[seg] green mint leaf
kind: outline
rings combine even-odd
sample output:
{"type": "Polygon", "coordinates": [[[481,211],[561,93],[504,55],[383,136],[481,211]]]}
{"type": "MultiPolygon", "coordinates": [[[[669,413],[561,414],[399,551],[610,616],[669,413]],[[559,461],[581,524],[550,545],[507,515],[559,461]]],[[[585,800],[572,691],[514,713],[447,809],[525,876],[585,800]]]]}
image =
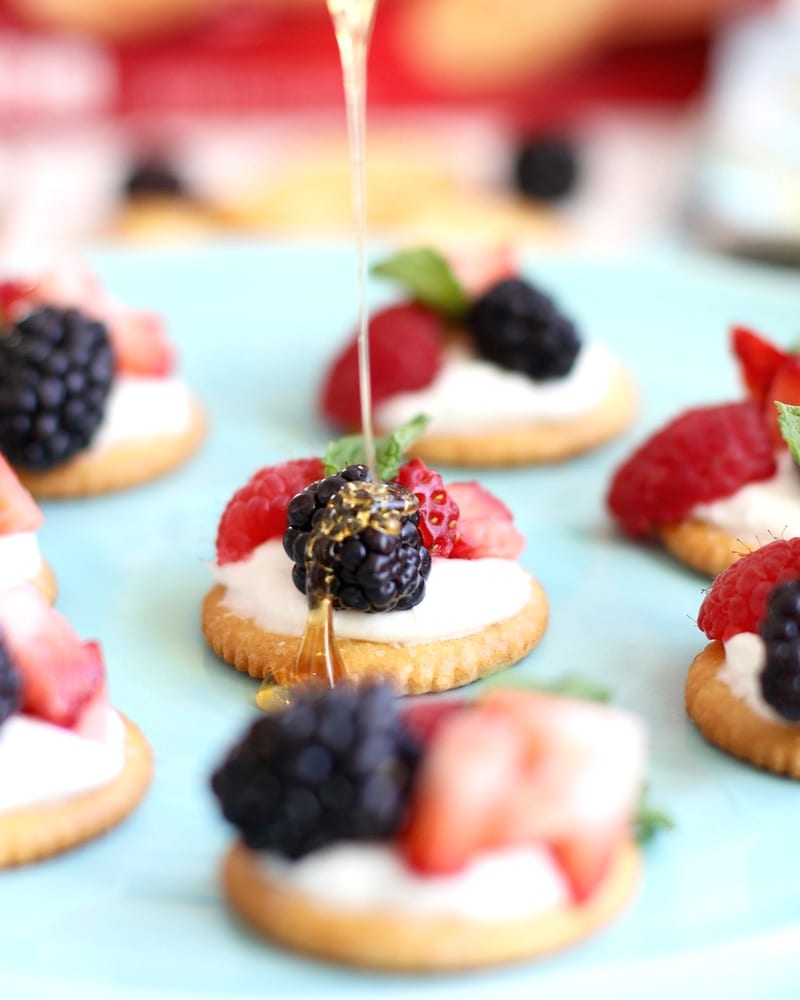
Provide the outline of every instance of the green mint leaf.
{"type": "Polygon", "coordinates": [[[527,678],[523,680],[511,676],[503,675],[490,681],[490,686],[507,686],[538,691],[543,693],[570,697],[599,702],[608,702],[611,698],[611,691],[585,678],[575,674],[569,674],[555,680],[545,681],[538,679],[527,678]]]}
{"type": "Polygon", "coordinates": [[[450,317],[457,317],[465,315],[470,303],[469,296],[442,255],[429,246],[401,251],[388,259],[373,265],[370,270],[371,274],[395,280],[404,286],[416,301],[450,317]]]}
{"type": "MultiPolygon", "coordinates": [[[[395,478],[406,453],[415,440],[420,436],[429,422],[430,417],[420,414],[385,437],[377,438],[375,442],[377,473],[383,481],[390,481],[395,478]]],[[[358,434],[348,436],[329,442],[323,460],[326,476],[334,474],[348,465],[366,463],[363,435],[358,434]]]]}
{"type": "Polygon", "coordinates": [[[783,438],[796,462],[800,462],[800,406],[786,404],[775,400],[775,405],[778,411],[778,423],[783,438]]]}
{"type": "Polygon", "coordinates": [[[636,813],[634,817],[634,834],[638,843],[643,844],[649,841],[660,832],[674,828],[674,821],[667,813],[653,806],[648,800],[648,790],[646,785],[642,791],[636,813]]]}

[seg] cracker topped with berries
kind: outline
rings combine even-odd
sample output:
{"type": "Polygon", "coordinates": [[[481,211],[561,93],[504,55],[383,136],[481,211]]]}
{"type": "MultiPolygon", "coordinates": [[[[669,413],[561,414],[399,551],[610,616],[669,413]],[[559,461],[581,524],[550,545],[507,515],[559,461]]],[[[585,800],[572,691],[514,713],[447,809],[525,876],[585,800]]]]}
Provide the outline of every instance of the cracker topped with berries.
{"type": "Polygon", "coordinates": [[[731,332],[731,344],[749,398],[741,401],[694,408],[680,414],[646,440],[614,473],[607,495],[607,507],[626,535],[637,540],[657,539],[680,560],[700,572],[714,576],[748,552],[778,537],[800,536],[800,475],[797,470],[797,451],[786,438],[790,428],[781,413],[785,407],[800,403],[800,357],[779,349],[751,330],[736,326],[731,332]]]}
{"type": "Polygon", "coordinates": [[[450,699],[399,704],[388,685],[313,687],[298,690],[289,706],[256,720],[213,773],[212,787],[224,816],[240,834],[223,862],[222,881],[229,906],[262,935],[294,949],[334,961],[400,971],[442,971],[472,968],[534,957],[577,943],[614,919],[629,902],[638,883],[639,855],[632,838],[633,814],[640,794],[645,754],[645,729],[634,715],[608,706],[511,688],[491,690],[476,702],[450,699]]]}
{"type": "Polygon", "coordinates": [[[93,273],[79,263],[61,265],[31,278],[0,282],[0,450],[35,497],[62,498],[102,493],[143,483],[175,468],[194,452],[204,436],[205,421],[200,407],[176,371],[176,356],[163,320],[157,314],[123,305],[110,296],[93,273]]]}
{"type": "MultiPolygon", "coordinates": [[[[388,678],[400,692],[418,693],[460,686],[523,659],[541,639],[547,624],[548,604],[542,587],[517,561],[525,542],[513,522],[513,515],[501,500],[475,482],[446,483],[420,459],[402,461],[394,437],[386,438],[380,477],[409,502],[409,511],[400,518],[394,534],[368,526],[352,532],[332,547],[327,568],[331,587],[334,635],[349,678],[388,678]]],[[[365,465],[310,458],[262,468],[232,498],[220,519],[213,572],[216,583],[203,602],[202,627],[210,646],[227,662],[257,678],[283,677],[295,662],[308,617],[309,572],[317,572],[308,542],[317,523],[340,502],[341,495],[373,479],[365,465]]]]}
{"type": "MultiPolygon", "coordinates": [[[[399,282],[409,298],[372,313],[368,330],[372,398],[376,426],[386,434],[421,413],[430,419],[425,431],[413,445],[412,453],[433,464],[505,467],[563,460],[612,440],[632,422],[638,401],[630,376],[599,341],[584,342],[576,326],[551,297],[522,276],[507,250],[444,256],[429,248],[404,251],[373,267],[373,273],[399,282]]],[[[361,425],[357,339],[355,334],[331,363],[320,386],[318,409],[327,423],[347,432],[361,425]]]]}
{"type": "Polygon", "coordinates": [[[699,609],[698,626],[712,642],[693,660],[686,682],[686,703],[688,713],[706,738],[722,749],[757,766],[796,779],[800,778],[800,538],[778,539],[743,557],[718,576],[699,609]]]}

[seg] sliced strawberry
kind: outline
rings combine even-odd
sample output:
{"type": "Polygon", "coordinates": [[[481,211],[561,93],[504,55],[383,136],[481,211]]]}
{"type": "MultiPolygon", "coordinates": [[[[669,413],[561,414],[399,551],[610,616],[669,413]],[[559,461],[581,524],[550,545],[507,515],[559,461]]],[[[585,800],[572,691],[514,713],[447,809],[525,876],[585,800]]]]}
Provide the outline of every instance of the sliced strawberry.
{"type": "MultiPolygon", "coordinates": [[[[404,304],[387,307],[370,317],[368,335],[372,400],[375,406],[401,392],[418,390],[430,384],[441,367],[444,323],[441,317],[431,310],[416,304],[404,304]]],[[[334,425],[349,430],[359,428],[361,420],[357,340],[355,336],[336,358],[327,373],[320,391],[319,404],[322,415],[334,425]]]]}
{"type": "Polygon", "coordinates": [[[176,352],[168,337],[165,323],[159,315],[151,312],[116,306],[108,313],[108,327],[118,371],[139,376],[163,377],[173,371],[176,363],[176,352]]]}
{"type": "Polygon", "coordinates": [[[458,871],[477,853],[495,840],[494,829],[496,811],[510,796],[517,781],[525,750],[519,731],[507,725],[502,718],[489,716],[477,709],[469,709],[454,714],[442,721],[423,759],[414,790],[408,824],[401,838],[401,848],[410,865],[425,874],[445,874],[458,871]]]}
{"type": "MultiPolygon", "coordinates": [[[[99,742],[107,742],[109,722],[108,709],[110,704],[107,681],[103,681],[81,711],[72,727],[76,735],[99,742]]],[[[95,647],[98,656],[102,658],[102,652],[98,644],[89,642],[85,645],[95,647]]]]}
{"type": "Polygon", "coordinates": [[[23,712],[65,727],[73,725],[104,680],[104,666],[99,647],[96,643],[82,641],[65,618],[44,601],[32,585],[25,584],[0,593],[0,631],[22,679],[23,712]]]}
{"type": "Polygon", "coordinates": [[[555,856],[568,878],[576,901],[583,901],[590,897],[606,874],[618,848],[628,829],[628,824],[611,822],[607,825],[598,824],[594,826],[587,824],[573,836],[568,835],[556,842],[553,846],[555,856]]]}
{"type": "Polygon", "coordinates": [[[321,458],[295,460],[261,469],[242,487],[234,494],[224,511],[219,524],[216,543],[218,563],[222,564],[244,559],[259,545],[273,538],[282,536],[286,528],[286,514],[289,502],[293,496],[310,484],[324,476],[324,467],[321,458]]]}
{"type": "Polygon", "coordinates": [[[478,483],[473,481],[447,484],[448,493],[458,506],[457,538],[450,553],[452,558],[476,559],[490,557],[516,559],[523,550],[526,540],[513,524],[513,515],[504,503],[478,483]]]}
{"type": "Polygon", "coordinates": [[[758,402],[764,402],[771,384],[779,368],[789,357],[787,353],[771,344],[758,334],[746,328],[737,326],[731,330],[731,343],[733,351],[739,363],[742,377],[751,397],[758,402]]]}
{"type": "Polygon", "coordinates": [[[793,355],[788,357],[777,370],[769,386],[764,404],[764,416],[769,434],[774,448],[778,449],[785,446],[778,422],[778,413],[774,403],[778,401],[793,405],[800,405],[800,356],[793,355]]]}
{"type": "Polygon", "coordinates": [[[43,524],[44,517],[40,509],[27,489],[21,484],[16,475],[4,458],[0,455],[0,535],[35,531],[43,524]]]}
{"type": "Polygon", "coordinates": [[[467,246],[448,251],[447,260],[456,278],[470,296],[476,298],[499,281],[519,275],[519,269],[514,250],[510,245],[505,244],[489,248],[481,245],[467,246]]]}
{"type": "Polygon", "coordinates": [[[421,459],[414,459],[399,468],[397,479],[399,483],[412,491],[419,502],[420,523],[419,528],[424,544],[434,556],[445,557],[451,555],[457,536],[459,508],[445,488],[441,476],[433,470],[429,469],[421,459]]]}
{"type": "Polygon", "coordinates": [[[403,721],[414,737],[422,743],[427,744],[434,736],[442,723],[456,713],[461,711],[466,705],[464,699],[451,697],[441,698],[425,697],[406,704],[403,709],[403,721]]]}
{"type": "Polygon", "coordinates": [[[0,282],[0,322],[4,323],[13,324],[27,312],[34,308],[33,303],[35,292],[35,286],[33,282],[18,280],[8,280],[0,282]]]}

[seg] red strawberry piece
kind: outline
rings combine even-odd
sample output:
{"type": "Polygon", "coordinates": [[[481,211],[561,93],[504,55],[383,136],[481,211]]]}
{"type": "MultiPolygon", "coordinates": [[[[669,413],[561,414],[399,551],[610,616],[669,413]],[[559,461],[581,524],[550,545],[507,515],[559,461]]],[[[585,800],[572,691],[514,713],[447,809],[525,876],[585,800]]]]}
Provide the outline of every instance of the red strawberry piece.
{"type": "Polygon", "coordinates": [[[4,458],[0,455],[0,535],[34,531],[40,527],[44,520],[43,514],[28,490],[21,484],[16,475],[4,458]]]}
{"type": "Polygon", "coordinates": [[[423,542],[433,555],[441,557],[449,557],[456,541],[459,513],[459,508],[444,486],[442,478],[437,472],[428,468],[421,459],[414,459],[400,468],[396,480],[414,493],[419,503],[420,522],[419,527],[423,542]]]}
{"type": "MultiPolygon", "coordinates": [[[[108,710],[110,702],[107,682],[103,681],[83,708],[71,728],[77,735],[100,742],[106,742],[109,734],[109,719],[108,710]]],[[[90,642],[85,645],[95,647],[98,656],[102,656],[99,644],[90,642]]]]}
{"type": "Polygon", "coordinates": [[[490,248],[475,246],[463,247],[453,251],[448,251],[447,260],[456,278],[471,297],[476,298],[501,280],[518,276],[519,270],[515,254],[511,246],[505,245],[490,248]]]}
{"type": "Polygon", "coordinates": [[[445,698],[425,697],[406,704],[403,709],[402,715],[404,723],[413,736],[423,744],[427,744],[438,730],[441,724],[455,713],[461,711],[466,705],[465,699],[449,697],[445,698]]]}
{"type": "Polygon", "coordinates": [[[741,632],[756,632],[766,615],[767,598],[777,583],[800,578],[800,538],[776,540],[742,557],[716,577],[699,610],[698,625],[708,638],[724,641],[741,632]]]}
{"type": "MultiPolygon", "coordinates": [[[[418,390],[432,383],[442,364],[443,319],[431,310],[415,303],[389,306],[370,317],[368,335],[372,400],[376,405],[401,392],[418,390]]],[[[335,425],[350,430],[359,428],[361,420],[357,340],[355,336],[334,360],[321,387],[319,407],[325,418],[335,425]]]]}
{"type": "Polygon", "coordinates": [[[167,335],[166,325],[160,316],[152,312],[116,307],[109,311],[107,321],[117,370],[130,375],[160,377],[168,375],[175,367],[176,353],[167,335]]]}
{"type": "Polygon", "coordinates": [[[294,460],[261,469],[242,487],[233,496],[226,507],[219,524],[216,542],[218,563],[222,564],[244,559],[259,545],[274,537],[281,537],[286,529],[286,516],[289,500],[308,485],[324,476],[324,466],[320,458],[294,460]]]}
{"type": "Polygon", "coordinates": [[[35,286],[32,282],[12,280],[0,281],[0,320],[7,323],[14,323],[33,307],[35,292],[35,286]]]}
{"type": "Polygon", "coordinates": [[[778,414],[775,404],[776,400],[787,404],[796,405],[800,404],[800,356],[789,356],[777,370],[769,386],[764,404],[764,416],[770,437],[774,448],[779,449],[785,446],[778,422],[778,414]]]}
{"type": "Polygon", "coordinates": [[[490,557],[516,559],[524,549],[525,539],[513,524],[513,514],[503,502],[475,481],[448,484],[447,489],[451,497],[457,504],[460,512],[457,527],[457,538],[450,557],[473,559],[490,557]]]}
{"type": "Polygon", "coordinates": [[[732,329],[731,334],[732,349],[739,363],[742,376],[751,397],[759,402],[764,402],[771,384],[779,368],[789,356],[786,352],[772,345],[758,334],[746,328],[737,326],[732,329]]]}
{"type": "Polygon", "coordinates": [[[644,536],[658,526],[670,524],[685,518],[696,504],[729,496],[748,483],[768,478],[775,473],[776,467],[772,444],[761,414],[761,406],[754,401],[691,409],[673,420],[644,443],[615,473],[607,498],[608,507],[626,532],[633,537],[644,536]]]}
{"type": "Polygon", "coordinates": [[[32,585],[25,584],[0,593],[0,632],[22,680],[22,711],[64,727],[72,726],[104,681],[104,666],[99,646],[92,642],[82,642],[66,618],[44,601],[32,585]]]}

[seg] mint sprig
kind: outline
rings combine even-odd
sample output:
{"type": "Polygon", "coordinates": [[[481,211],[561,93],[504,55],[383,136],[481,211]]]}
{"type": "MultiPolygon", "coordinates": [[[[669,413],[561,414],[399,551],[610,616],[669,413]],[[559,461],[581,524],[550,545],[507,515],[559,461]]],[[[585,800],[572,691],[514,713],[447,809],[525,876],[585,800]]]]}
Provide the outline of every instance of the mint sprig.
{"type": "Polygon", "coordinates": [[[781,434],[796,462],[800,463],[800,406],[786,404],[775,400],[775,405],[778,411],[778,422],[781,434]]]}
{"type": "MultiPolygon", "coordinates": [[[[428,416],[420,414],[387,436],[377,438],[375,442],[377,474],[383,481],[391,481],[395,478],[408,450],[422,433],[430,420],[428,416]]],[[[323,460],[326,475],[332,475],[349,465],[365,463],[366,459],[363,436],[356,434],[329,441],[323,460]]]]}
{"type": "Polygon", "coordinates": [[[638,843],[643,844],[649,841],[660,832],[674,828],[675,824],[671,817],[664,811],[652,805],[648,798],[648,789],[646,785],[642,791],[634,819],[634,835],[638,843]]]}
{"type": "Polygon", "coordinates": [[[457,318],[465,314],[470,304],[470,299],[466,291],[456,277],[445,258],[437,251],[429,246],[400,251],[386,260],[372,265],[370,271],[373,275],[392,279],[403,285],[415,300],[449,317],[457,318]]]}

